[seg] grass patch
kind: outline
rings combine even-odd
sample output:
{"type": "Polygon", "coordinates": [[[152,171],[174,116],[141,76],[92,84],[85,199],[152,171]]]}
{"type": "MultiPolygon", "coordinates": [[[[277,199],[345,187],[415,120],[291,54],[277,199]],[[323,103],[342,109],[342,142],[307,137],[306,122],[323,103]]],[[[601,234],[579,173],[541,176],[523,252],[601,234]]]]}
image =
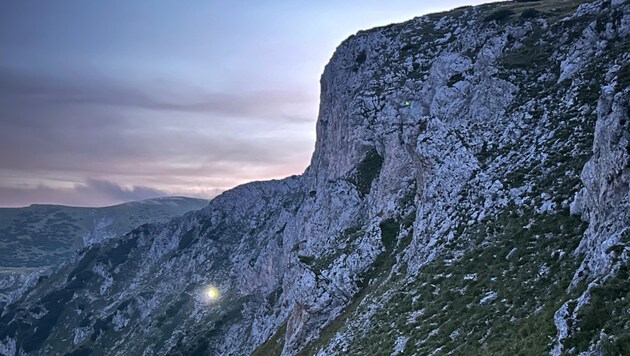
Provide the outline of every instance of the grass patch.
{"type": "Polygon", "coordinates": [[[600,330],[607,336],[602,340],[604,349],[615,352],[606,354],[630,355],[630,347],[628,331],[630,327],[630,318],[628,318],[628,306],[630,299],[630,269],[627,264],[622,266],[614,277],[597,286],[591,288],[590,293],[591,298],[589,303],[580,309],[577,316],[577,331],[566,340],[565,345],[568,349],[575,348],[577,352],[585,352],[591,343],[596,342],[601,337],[600,330]]]}
{"type": "Polygon", "coordinates": [[[285,339],[286,335],[286,323],[285,321],[269,339],[259,346],[253,351],[252,356],[275,356],[280,355],[284,346],[285,339]]]}
{"type": "Polygon", "coordinates": [[[299,254],[298,258],[301,263],[308,265],[312,265],[315,260],[315,257],[312,256],[300,255],[299,254]]]}
{"type": "Polygon", "coordinates": [[[481,245],[468,251],[453,265],[438,257],[420,270],[415,283],[403,285],[380,285],[381,290],[394,291],[371,318],[370,331],[352,342],[357,354],[390,354],[397,335],[409,336],[404,354],[428,354],[441,347],[441,353],[468,354],[500,354],[508,352],[518,355],[544,354],[549,351],[551,338],[556,334],[552,316],[558,307],[573,295],[567,294],[566,289],[579,262],[577,259],[560,258],[559,250],[568,255],[575,249],[586,226],[581,220],[565,211],[555,214],[538,214],[531,210],[516,212],[513,207],[474,226],[471,235],[481,238],[481,245]],[[491,291],[497,297],[486,302],[481,302],[491,291]],[[419,317],[411,318],[412,312],[421,312],[419,317]],[[545,266],[545,272],[541,274],[541,266],[545,266]]]}

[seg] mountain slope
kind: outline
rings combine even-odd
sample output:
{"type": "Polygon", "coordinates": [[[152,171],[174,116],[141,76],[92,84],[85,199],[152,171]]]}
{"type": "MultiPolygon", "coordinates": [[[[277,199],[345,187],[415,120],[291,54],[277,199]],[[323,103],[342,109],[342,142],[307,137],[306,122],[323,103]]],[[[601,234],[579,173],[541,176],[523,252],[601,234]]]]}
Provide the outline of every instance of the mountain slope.
{"type": "Polygon", "coordinates": [[[208,200],[180,197],[165,197],[121,204],[109,207],[91,208],[36,204],[23,208],[0,208],[0,267],[40,267],[57,265],[64,259],[69,257],[76,249],[113,237],[123,235],[141,224],[166,221],[190,211],[201,209],[207,205],[208,200]]]}
{"type": "Polygon", "coordinates": [[[305,174],[277,181],[249,183],[221,194],[204,209],[161,224],[145,225],[124,236],[91,246],[3,310],[0,319],[0,351],[5,354],[143,355],[304,354],[516,354],[562,353],[621,354],[629,352],[628,238],[630,234],[630,121],[628,117],[630,4],[626,1],[563,1],[496,3],[417,18],[405,23],[360,32],[340,45],[324,72],[315,153],[305,174]],[[221,295],[208,294],[209,287],[217,288],[221,295]]]}

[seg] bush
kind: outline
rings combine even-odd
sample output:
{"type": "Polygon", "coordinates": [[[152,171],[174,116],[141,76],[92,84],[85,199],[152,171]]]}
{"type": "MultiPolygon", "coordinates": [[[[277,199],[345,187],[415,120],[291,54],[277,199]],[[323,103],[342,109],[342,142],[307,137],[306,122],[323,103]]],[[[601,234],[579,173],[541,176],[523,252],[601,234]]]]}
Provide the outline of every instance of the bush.
{"type": "Polygon", "coordinates": [[[520,16],[521,19],[531,19],[539,17],[540,13],[538,10],[530,8],[523,11],[520,16]]]}
{"type": "Polygon", "coordinates": [[[300,262],[307,265],[311,265],[314,261],[316,259],[312,256],[299,255],[298,258],[300,262]]]}
{"type": "Polygon", "coordinates": [[[515,13],[511,10],[507,9],[499,9],[490,14],[485,17],[484,21],[489,22],[494,21],[499,22],[503,22],[510,18],[515,13]]]}
{"type": "Polygon", "coordinates": [[[383,221],[380,225],[381,231],[381,240],[387,252],[391,252],[395,246],[397,239],[396,239],[399,232],[399,223],[392,219],[388,219],[383,221]]]}
{"type": "Polygon", "coordinates": [[[606,338],[603,342],[603,348],[604,354],[611,355],[626,355],[630,354],[630,334],[623,334],[615,338],[606,338]]]}
{"type": "Polygon", "coordinates": [[[355,60],[356,60],[356,64],[359,65],[363,64],[366,60],[367,58],[366,53],[365,51],[361,51],[358,55],[355,60]]]}
{"type": "Polygon", "coordinates": [[[384,160],[382,156],[380,156],[375,148],[372,148],[366,155],[361,162],[357,165],[356,170],[349,180],[350,183],[354,184],[358,191],[360,196],[363,197],[368,194],[369,194],[373,180],[378,177],[384,160]]]}

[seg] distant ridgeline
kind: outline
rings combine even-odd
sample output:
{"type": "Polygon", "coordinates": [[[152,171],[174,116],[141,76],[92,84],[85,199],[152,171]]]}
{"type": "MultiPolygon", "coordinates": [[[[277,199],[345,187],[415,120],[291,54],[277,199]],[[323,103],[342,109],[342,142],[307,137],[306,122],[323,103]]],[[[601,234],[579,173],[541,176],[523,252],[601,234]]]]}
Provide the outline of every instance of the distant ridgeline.
{"type": "Polygon", "coordinates": [[[164,197],[100,208],[89,208],[52,205],[33,205],[22,208],[0,208],[0,270],[5,269],[36,268],[56,265],[78,249],[95,242],[122,235],[143,224],[167,221],[176,216],[207,206],[208,200],[181,197],[164,197]]]}
{"type": "Polygon", "coordinates": [[[630,94],[630,2],[626,0],[500,2],[419,17],[406,22],[359,32],[340,44],[321,77],[321,103],[312,163],[302,175],[239,186],[213,199],[206,208],[162,224],[146,224],[123,236],[96,243],[2,309],[0,319],[0,353],[7,355],[459,355],[630,355],[630,125],[628,98],[630,94]]]}

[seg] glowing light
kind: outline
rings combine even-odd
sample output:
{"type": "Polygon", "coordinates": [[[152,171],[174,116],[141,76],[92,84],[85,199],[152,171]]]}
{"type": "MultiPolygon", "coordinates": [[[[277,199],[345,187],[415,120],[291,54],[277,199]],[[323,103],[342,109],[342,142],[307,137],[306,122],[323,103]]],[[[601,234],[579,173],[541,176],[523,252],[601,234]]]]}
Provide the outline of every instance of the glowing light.
{"type": "Polygon", "coordinates": [[[220,297],[220,293],[219,289],[213,286],[207,286],[204,290],[204,295],[208,301],[214,301],[219,299],[220,297]]]}

